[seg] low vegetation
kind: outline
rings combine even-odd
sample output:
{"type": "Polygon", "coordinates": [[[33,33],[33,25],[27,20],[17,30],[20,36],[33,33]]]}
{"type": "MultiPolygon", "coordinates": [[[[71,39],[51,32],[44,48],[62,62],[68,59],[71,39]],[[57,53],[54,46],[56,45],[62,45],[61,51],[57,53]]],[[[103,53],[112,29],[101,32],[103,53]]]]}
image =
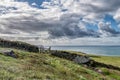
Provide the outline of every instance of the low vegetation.
{"type": "Polygon", "coordinates": [[[103,62],[101,63],[109,64],[120,67],[120,56],[98,56],[92,55],[94,56],[90,55],[89,56],[96,61],[103,62]]]}
{"type": "MultiPolygon", "coordinates": [[[[77,64],[72,61],[71,61],[61,58],[53,56],[50,54],[46,54],[30,52],[24,51],[22,50],[12,49],[18,57],[16,58],[11,57],[0,54],[0,79],[3,80],[119,80],[120,78],[120,71],[110,69],[102,67],[96,67],[96,70],[91,69],[83,65],[81,65],[77,64]],[[101,72],[96,71],[98,70],[101,70],[101,72]]],[[[10,48],[0,48],[0,50],[10,50],[10,48]]]]}

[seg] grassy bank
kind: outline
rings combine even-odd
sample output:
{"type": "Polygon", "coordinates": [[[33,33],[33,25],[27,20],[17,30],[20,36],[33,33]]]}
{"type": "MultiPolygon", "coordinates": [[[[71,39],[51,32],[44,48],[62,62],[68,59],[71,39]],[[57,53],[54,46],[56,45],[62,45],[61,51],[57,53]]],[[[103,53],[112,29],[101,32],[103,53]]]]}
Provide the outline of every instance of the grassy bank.
{"type": "Polygon", "coordinates": [[[120,56],[96,56],[92,55],[94,56],[90,55],[89,56],[96,61],[103,62],[101,63],[109,64],[120,67],[120,56]]]}
{"type": "MultiPolygon", "coordinates": [[[[49,54],[45,54],[29,52],[14,49],[15,53],[18,57],[19,58],[14,58],[0,54],[0,79],[3,80],[119,80],[120,78],[120,71],[109,69],[101,67],[97,67],[97,68],[102,70],[103,73],[99,73],[86,67],[82,65],[79,65],[71,61],[64,59],[53,56],[49,54]]],[[[97,62],[99,58],[98,58],[91,56],[91,58],[95,59],[97,62]]],[[[8,48],[0,48],[0,50],[8,50],[8,48]]],[[[116,59],[120,60],[119,58],[116,59]]],[[[109,63],[112,64],[112,63],[113,62],[109,63]]],[[[105,63],[107,63],[106,61],[105,63]]],[[[106,59],[107,61],[107,58],[106,59]]],[[[104,60],[103,61],[104,63],[104,60]]]]}

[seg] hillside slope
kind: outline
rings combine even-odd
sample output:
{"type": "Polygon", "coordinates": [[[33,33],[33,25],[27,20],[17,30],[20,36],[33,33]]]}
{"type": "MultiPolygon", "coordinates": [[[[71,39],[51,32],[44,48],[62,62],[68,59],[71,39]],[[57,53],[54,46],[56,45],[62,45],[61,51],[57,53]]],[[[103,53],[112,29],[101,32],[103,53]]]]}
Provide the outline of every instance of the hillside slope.
{"type": "MultiPolygon", "coordinates": [[[[115,80],[119,80],[120,78],[118,75],[116,75],[114,78],[114,74],[112,77],[107,74],[102,74],[97,72],[93,70],[91,70],[81,65],[79,65],[71,61],[70,61],[53,56],[49,54],[44,54],[29,52],[23,51],[21,50],[11,49],[15,51],[15,53],[18,57],[19,58],[14,58],[0,54],[0,79],[3,80],[110,80],[114,79],[115,80]]],[[[0,50],[8,50],[8,48],[0,48],[0,50]]],[[[118,73],[120,73],[119,71],[115,71],[115,72],[119,72],[115,74],[120,74],[118,73]]]]}

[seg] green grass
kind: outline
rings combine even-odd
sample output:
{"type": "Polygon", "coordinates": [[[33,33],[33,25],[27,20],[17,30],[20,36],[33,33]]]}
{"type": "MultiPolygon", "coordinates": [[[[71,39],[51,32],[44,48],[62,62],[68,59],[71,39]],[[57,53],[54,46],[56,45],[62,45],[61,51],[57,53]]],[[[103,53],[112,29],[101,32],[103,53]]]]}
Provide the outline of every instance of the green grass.
{"type": "MultiPolygon", "coordinates": [[[[0,54],[0,80],[104,80],[113,80],[111,79],[119,80],[120,78],[117,74],[119,74],[120,73],[119,71],[111,70],[105,68],[101,68],[99,69],[103,70],[103,74],[98,73],[95,71],[89,69],[81,65],[79,65],[71,61],[70,61],[56,57],[52,56],[49,54],[32,53],[20,50],[14,50],[15,52],[18,56],[18,59],[14,58],[0,54]],[[114,72],[115,74],[112,73],[114,72]]],[[[0,48],[1,49],[5,50],[9,48],[0,48]]]]}
{"type": "MultiPolygon", "coordinates": [[[[82,55],[86,55],[90,57],[92,59],[98,62],[108,64],[106,65],[111,65],[115,66],[120,67],[120,56],[102,56],[98,55],[100,56],[96,55],[87,54],[83,54],[80,52],[74,52],[77,54],[82,55]]],[[[120,80],[120,71],[115,70],[102,67],[96,67],[96,68],[101,70],[103,75],[104,75],[116,80],[120,80]]]]}
{"type": "Polygon", "coordinates": [[[120,56],[116,57],[118,56],[92,56],[90,57],[96,61],[103,62],[101,63],[109,64],[120,67],[120,56]]]}

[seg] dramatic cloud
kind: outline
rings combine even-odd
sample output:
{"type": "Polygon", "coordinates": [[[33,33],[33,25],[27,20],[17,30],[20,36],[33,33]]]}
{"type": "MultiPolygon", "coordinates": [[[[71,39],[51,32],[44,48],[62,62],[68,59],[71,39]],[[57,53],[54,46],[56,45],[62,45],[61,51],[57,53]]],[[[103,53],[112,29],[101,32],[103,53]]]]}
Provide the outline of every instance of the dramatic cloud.
{"type": "Polygon", "coordinates": [[[109,23],[99,22],[98,25],[100,32],[103,36],[114,36],[112,37],[120,35],[120,32],[117,31],[111,27],[111,23],[109,23]]]}
{"type": "Polygon", "coordinates": [[[44,40],[50,40],[66,39],[66,37],[69,41],[69,39],[86,38],[95,38],[95,39],[103,37],[105,38],[108,37],[116,37],[116,38],[120,36],[120,27],[119,29],[120,22],[120,18],[119,14],[120,10],[120,1],[118,0],[70,0],[0,0],[0,36],[3,38],[18,40],[35,40],[33,41],[39,40],[37,41],[44,40]],[[105,20],[106,15],[109,15],[116,21],[114,22],[110,20],[112,19],[109,19],[109,16],[105,20]]]}

